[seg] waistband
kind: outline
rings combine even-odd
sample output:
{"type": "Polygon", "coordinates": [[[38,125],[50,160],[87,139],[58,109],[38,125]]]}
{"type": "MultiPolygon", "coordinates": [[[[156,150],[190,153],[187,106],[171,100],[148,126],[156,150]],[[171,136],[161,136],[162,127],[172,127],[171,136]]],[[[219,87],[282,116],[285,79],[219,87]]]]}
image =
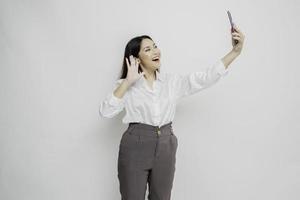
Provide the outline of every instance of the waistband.
{"type": "Polygon", "coordinates": [[[157,130],[161,130],[172,126],[172,121],[170,122],[165,124],[161,126],[154,126],[152,125],[139,122],[133,122],[129,123],[129,126],[128,127],[142,128],[143,129],[156,131],[157,130]]]}
{"type": "Polygon", "coordinates": [[[154,135],[154,136],[158,134],[159,135],[168,135],[173,134],[172,125],[172,121],[170,122],[165,124],[161,126],[154,126],[152,125],[139,122],[133,122],[129,123],[128,130],[130,134],[135,135],[150,135],[148,136],[154,135]]]}

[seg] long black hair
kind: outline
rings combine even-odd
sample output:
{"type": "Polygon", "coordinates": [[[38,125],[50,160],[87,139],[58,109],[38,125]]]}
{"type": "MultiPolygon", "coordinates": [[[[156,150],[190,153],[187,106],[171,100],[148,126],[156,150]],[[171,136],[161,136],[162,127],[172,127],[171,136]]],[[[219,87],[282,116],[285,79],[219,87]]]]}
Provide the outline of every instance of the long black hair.
{"type": "MultiPolygon", "coordinates": [[[[149,39],[153,41],[151,37],[147,35],[142,35],[133,38],[128,42],[125,48],[125,51],[123,59],[122,69],[120,77],[120,79],[122,79],[126,78],[127,74],[127,68],[126,57],[128,60],[130,64],[130,61],[129,56],[132,55],[137,58],[138,58],[138,54],[140,50],[141,44],[143,39],[149,39]]],[[[138,72],[143,72],[143,71],[139,63],[138,72]]],[[[158,69],[157,69],[158,71],[160,70],[158,69]]]]}

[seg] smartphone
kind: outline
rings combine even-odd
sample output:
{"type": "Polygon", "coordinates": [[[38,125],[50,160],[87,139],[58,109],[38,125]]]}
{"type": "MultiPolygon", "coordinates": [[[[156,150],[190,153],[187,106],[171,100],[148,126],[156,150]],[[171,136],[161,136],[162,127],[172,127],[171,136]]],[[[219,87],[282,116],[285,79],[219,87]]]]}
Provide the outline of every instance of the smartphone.
{"type": "MultiPolygon", "coordinates": [[[[227,11],[228,16],[231,26],[231,31],[232,33],[236,31],[234,28],[234,25],[230,11],[227,11]]],[[[235,44],[239,43],[238,42],[238,40],[234,40],[235,44]]]]}

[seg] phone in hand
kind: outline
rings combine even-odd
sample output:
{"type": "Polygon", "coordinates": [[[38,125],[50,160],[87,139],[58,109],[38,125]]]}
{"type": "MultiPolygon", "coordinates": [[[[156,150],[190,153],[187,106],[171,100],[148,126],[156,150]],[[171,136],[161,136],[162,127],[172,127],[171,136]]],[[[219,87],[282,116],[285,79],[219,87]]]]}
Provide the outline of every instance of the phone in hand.
{"type": "MultiPolygon", "coordinates": [[[[230,11],[227,11],[228,16],[231,26],[231,31],[232,33],[236,31],[236,28],[235,30],[234,25],[230,11]]],[[[239,43],[238,42],[238,40],[234,40],[235,44],[239,43]]]]}

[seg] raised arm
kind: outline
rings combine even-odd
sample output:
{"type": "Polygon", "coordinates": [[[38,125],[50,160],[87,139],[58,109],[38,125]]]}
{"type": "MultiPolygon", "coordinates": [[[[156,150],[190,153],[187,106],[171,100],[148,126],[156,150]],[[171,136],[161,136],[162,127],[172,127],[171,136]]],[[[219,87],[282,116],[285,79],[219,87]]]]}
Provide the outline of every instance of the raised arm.
{"type": "Polygon", "coordinates": [[[183,97],[191,95],[200,91],[214,84],[223,76],[227,75],[229,70],[229,68],[225,68],[224,64],[221,59],[216,62],[202,71],[194,72],[193,72],[186,75],[182,75],[178,74],[175,75],[175,90],[176,98],[179,99],[183,97]]]}
{"type": "Polygon", "coordinates": [[[99,112],[100,116],[104,117],[111,118],[115,116],[123,110],[126,97],[126,93],[127,91],[131,86],[133,84],[138,80],[144,75],[144,72],[139,73],[138,70],[138,60],[132,56],[130,56],[130,64],[129,62],[127,58],[126,57],[127,67],[127,75],[125,79],[119,79],[114,87],[113,91],[108,94],[105,99],[101,103],[99,108],[99,112]]]}
{"type": "Polygon", "coordinates": [[[214,64],[203,71],[195,72],[185,75],[175,75],[175,87],[177,98],[181,98],[193,94],[214,84],[222,77],[228,74],[229,66],[232,62],[235,59],[239,56],[243,48],[245,36],[238,27],[234,24],[234,32],[231,33],[232,50],[214,64]],[[237,39],[238,43],[235,42],[237,39]]]}

